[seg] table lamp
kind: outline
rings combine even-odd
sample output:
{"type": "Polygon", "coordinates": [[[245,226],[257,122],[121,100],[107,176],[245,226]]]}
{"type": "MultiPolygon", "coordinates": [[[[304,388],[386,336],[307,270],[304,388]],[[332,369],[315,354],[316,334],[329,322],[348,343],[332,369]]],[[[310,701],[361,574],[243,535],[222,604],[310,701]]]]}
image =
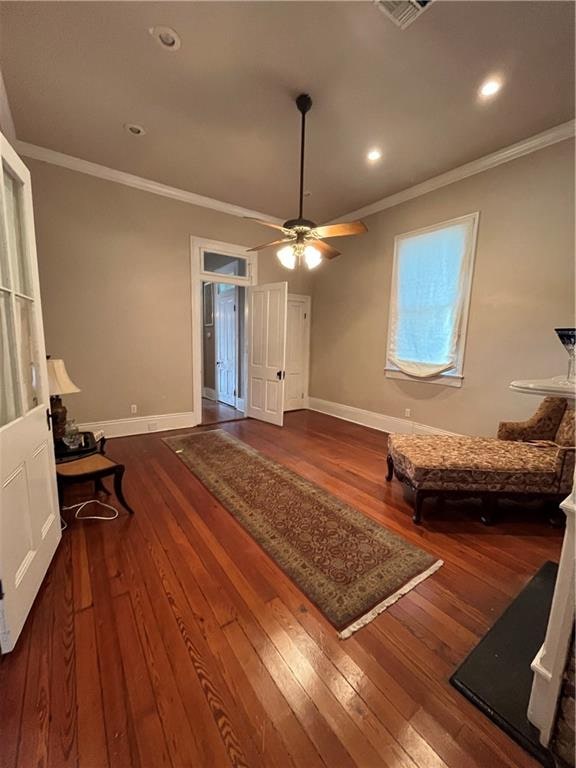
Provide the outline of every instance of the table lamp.
{"type": "Polygon", "coordinates": [[[48,376],[50,399],[50,407],[52,420],[54,441],[61,440],[65,436],[67,416],[67,409],[63,404],[60,395],[66,394],[77,393],[81,391],[72,381],[68,374],[63,360],[48,358],[47,363],[48,376]]]}

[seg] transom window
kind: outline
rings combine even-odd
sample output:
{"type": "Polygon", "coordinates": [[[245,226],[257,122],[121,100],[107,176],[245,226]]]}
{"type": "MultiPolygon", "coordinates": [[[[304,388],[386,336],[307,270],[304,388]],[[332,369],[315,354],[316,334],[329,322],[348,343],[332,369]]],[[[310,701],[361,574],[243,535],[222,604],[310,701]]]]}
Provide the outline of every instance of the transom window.
{"type": "Polygon", "coordinates": [[[390,307],[386,374],[396,377],[460,385],[463,374],[464,350],[479,213],[475,213],[427,228],[400,235],[395,240],[394,263],[390,307]]]}
{"type": "Polygon", "coordinates": [[[247,259],[242,257],[212,252],[208,251],[203,251],[203,271],[227,275],[246,277],[248,273],[247,266],[247,259]]]}

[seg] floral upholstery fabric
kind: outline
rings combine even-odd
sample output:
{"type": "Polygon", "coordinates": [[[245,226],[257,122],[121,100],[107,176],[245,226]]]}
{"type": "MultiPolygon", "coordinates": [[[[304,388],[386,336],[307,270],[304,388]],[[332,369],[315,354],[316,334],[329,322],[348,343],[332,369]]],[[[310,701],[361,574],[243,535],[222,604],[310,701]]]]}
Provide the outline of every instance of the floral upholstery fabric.
{"type": "Polygon", "coordinates": [[[565,448],[560,476],[560,482],[561,492],[570,493],[573,483],[575,464],[575,413],[573,408],[567,408],[565,411],[554,441],[557,445],[565,448]]]}
{"type": "Polygon", "coordinates": [[[504,440],[522,441],[539,440],[554,440],[566,410],[567,402],[564,398],[552,397],[546,397],[542,402],[534,415],[528,420],[521,422],[501,422],[498,429],[497,438],[504,440]]]}
{"type": "Polygon", "coordinates": [[[561,421],[553,441],[558,445],[569,447],[574,447],[575,441],[575,411],[571,408],[567,408],[564,413],[561,421]]]}
{"type": "Polygon", "coordinates": [[[391,434],[389,438],[389,453],[394,463],[395,470],[407,479],[413,487],[419,490],[461,490],[479,492],[540,493],[561,493],[560,481],[566,452],[552,444],[532,444],[502,440],[494,438],[391,434]]]}

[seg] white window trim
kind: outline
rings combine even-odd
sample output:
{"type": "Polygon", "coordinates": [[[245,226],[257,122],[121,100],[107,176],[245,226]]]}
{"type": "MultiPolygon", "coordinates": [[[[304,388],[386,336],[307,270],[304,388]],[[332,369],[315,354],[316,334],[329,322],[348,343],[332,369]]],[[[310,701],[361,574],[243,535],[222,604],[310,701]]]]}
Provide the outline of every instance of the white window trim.
{"type": "Polygon", "coordinates": [[[477,242],[478,227],[480,211],[471,213],[425,227],[396,235],[394,241],[394,255],[389,307],[387,340],[385,374],[387,378],[456,387],[461,387],[464,379],[463,373],[473,279],[477,242]],[[398,247],[400,240],[453,225],[462,222],[472,220],[472,244],[470,250],[464,301],[458,337],[458,355],[455,367],[438,375],[424,378],[409,375],[401,371],[388,357],[391,339],[392,315],[394,307],[393,295],[396,289],[397,277],[398,247]]]}

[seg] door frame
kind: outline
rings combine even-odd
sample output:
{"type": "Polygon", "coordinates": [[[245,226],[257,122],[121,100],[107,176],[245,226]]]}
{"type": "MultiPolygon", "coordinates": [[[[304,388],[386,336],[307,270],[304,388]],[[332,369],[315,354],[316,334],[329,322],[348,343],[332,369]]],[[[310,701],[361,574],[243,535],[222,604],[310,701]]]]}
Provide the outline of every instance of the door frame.
{"type": "Polygon", "coordinates": [[[288,302],[292,299],[300,302],[304,305],[304,309],[306,316],[305,320],[306,324],[305,345],[304,353],[305,355],[305,364],[304,377],[305,389],[303,401],[303,408],[308,408],[309,398],[310,368],[311,323],[311,295],[305,295],[292,293],[288,292],[288,302]]]}
{"type": "MultiPolygon", "coordinates": [[[[193,404],[193,427],[202,424],[202,399],[203,379],[202,334],[203,329],[202,314],[202,282],[227,283],[247,288],[258,284],[258,252],[247,252],[247,246],[223,242],[191,235],[190,239],[191,287],[192,374],[193,404]],[[241,258],[246,261],[246,276],[236,276],[204,271],[203,266],[203,254],[207,251],[241,258]]],[[[242,393],[244,397],[239,399],[246,401],[248,346],[248,303],[246,294],[244,305],[244,328],[242,393]]]]}

